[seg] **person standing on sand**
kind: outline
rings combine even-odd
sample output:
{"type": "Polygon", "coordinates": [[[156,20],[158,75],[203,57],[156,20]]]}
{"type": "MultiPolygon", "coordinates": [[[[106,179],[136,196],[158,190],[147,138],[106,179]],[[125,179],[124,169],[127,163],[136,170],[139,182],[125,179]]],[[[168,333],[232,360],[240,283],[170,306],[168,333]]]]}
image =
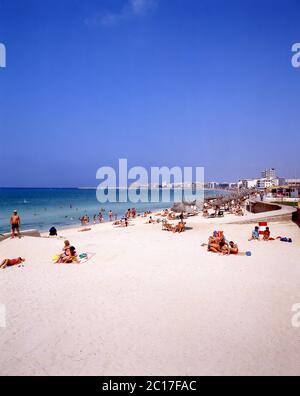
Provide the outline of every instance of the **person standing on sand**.
{"type": "Polygon", "coordinates": [[[15,210],[12,215],[10,220],[11,228],[11,238],[13,239],[17,232],[17,236],[20,237],[20,228],[21,220],[20,216],[19,216],[17,211],[15,210]]]}
{"type": "Polygon", "coordinates": [[[111,209],[109,212],[109,219],[111,223],[113,220],[113,213],[111,209]]]}

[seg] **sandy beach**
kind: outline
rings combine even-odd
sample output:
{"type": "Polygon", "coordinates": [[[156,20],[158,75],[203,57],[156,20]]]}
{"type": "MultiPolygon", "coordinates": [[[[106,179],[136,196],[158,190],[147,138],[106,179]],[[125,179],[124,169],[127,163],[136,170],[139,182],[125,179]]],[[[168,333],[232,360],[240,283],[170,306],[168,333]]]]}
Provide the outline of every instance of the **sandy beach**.
{"type": "Polygon", "coordinates": [[[116,228],[109,224],[93,226],[91,232],[79,233],[77,228],[60,232],[61,237],[70,240],[79,253],[88,252],[96,254],[91,260],[81,265],[54,265],[51,258],[62,249],[64,239],[28,238],[0,242],[0,258],[23,256],[27,258],[24,267],[10,268],[0,272],[1,305],[6,308],[6,328],[0,328],[0,375],[277,375],[300,375],[300,330],[292,326],[292,306],[300,301],[299,227],[287,220],[270,224],[273,236],[290,236],[294,243],[272,242],[247,242],[254,224],[227,224],[221,219],[209,221],[199,216],[188,220],[189,229],[183,235],[164,232],[159,224],[145,224],[145,219],[134,220],[129,228],[116,228]],[[213,255],[200,245],[216,230],[224,230],[227,238],[237,242],[241,251],[252,251],[252,257],[213,255]]]}

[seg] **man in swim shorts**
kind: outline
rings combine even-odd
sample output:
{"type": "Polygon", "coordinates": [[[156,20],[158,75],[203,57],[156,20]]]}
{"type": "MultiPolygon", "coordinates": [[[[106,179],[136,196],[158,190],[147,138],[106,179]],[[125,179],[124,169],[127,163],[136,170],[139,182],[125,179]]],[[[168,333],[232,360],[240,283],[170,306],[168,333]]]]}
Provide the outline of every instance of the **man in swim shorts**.
{"type": "Polygon", "coordinates": [[[19,238],[20,236],[20,227],[21,221],[20,216],[19,216],[17,211],[15,210],[12,215],[10,220],[11,228],[11,238],[13,239],[16,235],[16,233],[19,238]]]}

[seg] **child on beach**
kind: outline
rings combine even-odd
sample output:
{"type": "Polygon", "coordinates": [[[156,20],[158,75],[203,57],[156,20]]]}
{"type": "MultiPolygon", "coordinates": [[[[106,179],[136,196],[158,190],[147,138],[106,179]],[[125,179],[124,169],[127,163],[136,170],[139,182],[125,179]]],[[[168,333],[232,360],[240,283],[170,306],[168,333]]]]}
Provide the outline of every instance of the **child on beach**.
{"type": "Polygon", "coordinates": [[[256,226],[252,233],[252,237],[248,240],[250,241],[254,240],[258,240],[259,241],[260,239],[259,228],[260,227],[256,226]]]}
{"type": "Polygon", "coordinates": [[[269,241],[270,240],[271,232],[270,234],[270,229],[268,226],[264,232],[263,237],[264,242],[265,241],[269,241]]]}
{"type": "Polygon", "coordinates": [[[19,258],[13,259],[7,259],[3,260],[1,264],[0,265],[0,269],[6,269],[4,268],[9,267],[21,264],[26,260],[20,257],[19,258]]]}

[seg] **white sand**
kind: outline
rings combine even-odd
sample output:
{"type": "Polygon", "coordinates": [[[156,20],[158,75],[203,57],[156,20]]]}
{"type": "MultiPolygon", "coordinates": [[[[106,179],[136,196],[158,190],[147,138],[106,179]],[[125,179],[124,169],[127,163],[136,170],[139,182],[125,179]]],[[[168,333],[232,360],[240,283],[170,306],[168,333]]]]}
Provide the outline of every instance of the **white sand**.
{"type": "Polygon", "coordinates": [[[80,234],[75,229],[62,232],[76,246],[79,252],[95,252],[96,256],[85,265],[54,265],[51,261],[52,256],[61,250],[64,241],[39,238],[25,238],[5,241],[0,244],[0,258],[24,256],[27,260],[24,268],[11,268],[0,272],[0,303],[6,306],[7,328],[0,328],[0,374],[6,375],[300,375],[300,330],[292,327],[292,306],[300,301],[300,268],[299,253],[300,233],[298,227],[292,223],[271,224],[273,234],[293,237],[294,244],[278,242],[247,242],[254,225],[216,225],[195,217],[188,224],[194,228],[181,235],[161,231],[161,225],[147,225],[139,219],[128,229],[113,228],[111,224],[95,226],[91,232],[80,234]],[[208,253],[201,245],[215,229],[223,229],[227,237],[237,242],[243,251],[252,250],[253,257],[222,257],[208,253]]]}

